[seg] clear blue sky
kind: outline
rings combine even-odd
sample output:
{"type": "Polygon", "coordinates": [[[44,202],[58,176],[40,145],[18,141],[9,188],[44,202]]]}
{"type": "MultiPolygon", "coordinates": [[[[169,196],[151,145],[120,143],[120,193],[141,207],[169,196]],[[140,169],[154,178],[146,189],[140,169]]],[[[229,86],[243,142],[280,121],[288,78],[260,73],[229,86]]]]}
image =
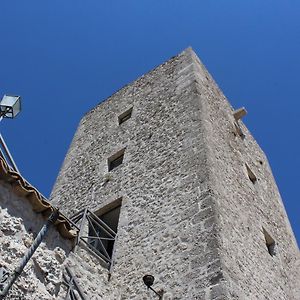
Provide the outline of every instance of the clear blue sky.
{"type": "Polygon", "coordinates": [[[50,1],[26,0],[1,0],[0,5],[0,94],[17,94],[23,97],[23,112],[16,120],[5,120],[0,124],[2,133],[23,175],[45,195],[49,195],[77,125],[83,114],[118,89],[189,46],[193,47],[234,107],[245,106],[249,113],[245,122],[268,156],[294,231],[300,242],[300,205],[298,188],[300,184],[300,141],[299,137],[300,121],[299,115],[300,105],[300,0],[254,0],[250,1],[232,0],[126,0],[105,1],[97,0],[54,0],[50,1]]]}

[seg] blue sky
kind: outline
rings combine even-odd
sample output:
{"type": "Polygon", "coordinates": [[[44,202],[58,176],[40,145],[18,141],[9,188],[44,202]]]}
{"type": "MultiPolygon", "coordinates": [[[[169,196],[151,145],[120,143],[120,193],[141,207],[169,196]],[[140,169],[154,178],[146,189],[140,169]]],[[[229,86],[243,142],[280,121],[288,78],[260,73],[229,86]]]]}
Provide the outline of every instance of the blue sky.
{"type": "Polygon", "coordinates": [[[299,76],[300,72],[300,1],[294,0],[254,0],[250,1],[232,0],[156,0],[121,0],[110,1],[92,0],[56,0],[48,1],[26,0],[1,0],[0,5],[0,40],[0,94],[17,94],[23,97],[23,111],[16,120],[5,120],[1,122],[1,131],[22,174],[45,195],[49,195],[75,130],[82,115],[118,89],[188,47],[192,46],[235,108],[245,106],[249,113],[244,121],[268,156],[294,231],[299,242],[300,238],[300,204],[298,191],[300,160],[299,118],[300,102],[299,76]]]}

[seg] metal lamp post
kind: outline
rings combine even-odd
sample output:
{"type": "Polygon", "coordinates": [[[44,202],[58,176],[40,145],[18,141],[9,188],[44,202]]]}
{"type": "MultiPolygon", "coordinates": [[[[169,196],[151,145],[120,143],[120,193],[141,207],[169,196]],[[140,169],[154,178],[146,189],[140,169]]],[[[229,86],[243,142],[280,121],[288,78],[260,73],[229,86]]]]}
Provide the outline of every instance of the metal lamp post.
{"type": "MultiPolygon", "coordinates": [[[[8,293],[13,284],[20,275],[30,259],[44,238],[48,232],[51,226],[55,223],[59,216],[59,211],[55,207],[47,221],[44,225],[35,239],[33,243],[24,256],[15,270],[10,274],[4,267],[0,267],[0,299],[4,299],[8,293]]],[[[11,96],[5,95],[0,102],[0,121],[4,118],[14,118],[20,113],[21,109],[21,100],[20,96],[11,96]]],[[[4,159],[7,157],[11,165],[16,172],[20,173],[16,166],[16,165],[1,134],[0,135],[0,142],[4,150],[6,156],[5,157],[3,153],[0,148],[0,154],[4,159]]]]}

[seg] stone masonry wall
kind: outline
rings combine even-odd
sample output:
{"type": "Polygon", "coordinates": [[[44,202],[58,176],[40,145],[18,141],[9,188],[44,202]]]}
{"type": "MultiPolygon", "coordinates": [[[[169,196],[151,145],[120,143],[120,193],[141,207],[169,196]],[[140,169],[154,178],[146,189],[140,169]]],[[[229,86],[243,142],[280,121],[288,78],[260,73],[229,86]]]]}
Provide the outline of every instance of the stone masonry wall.
{"type": "MultiPolygon", "coordinates": [[[[63,283],[63,273],[66,273],[65,268],[68,267],[80,283],[79,287],[84,291],[84,296],[89,300],[108,299],[120,299],[120,294],[117,288],[113,291],[111,287],[106,287],[105,283],[108,279],[109,271],[102,266],[97,259],[83,248],[78,249],[75,254],[73,250],[74,241],[67,240],[62,238],[55,228],[51,228],[45,239],[40,245],[13,286],[8,295],[5,299],[18,300],[62,300],[66,299],[67,291],[67,286],[63,283]]],[[[0,267],[5,267],[11,274],[15,269],[28,249],[33,243],[34,239],[42,227],[45,223],[47,219],[32,211],[32,207],[27,199],[16,196],[10,185],[0,181],[0,267]]]]}
{"type": "MultiPolygon", "coordinates": [[[[69,215],[86,206],[96,211],[122,196],[123,198],[118,234],[118,239],[115,246],[114,263],[110,281],[104,283],[113,290],[117,285],[123,299],[148,299],[145,287],[142,282],[142,276],[149,272],[156,277],[156,288],[166,290],[165,299],[210,299],[210,294],[215,295],[221,277],[217,234],[215,230],[215,217],[207,158],[207,147],[205,143],[203,109],[195,86],[194,75],[189,72],[189,66],[193,62],[189,50],[162,65],[133,83],[125,87],[87,114],[82,120],[73,141],[51,196],[53,202],[58,205],[69,215]],[[108,173],[107,159],[126,146],[123,164],[108,173]],[[118,116],[133,106],[132,118],[118,126],[118,116]],[[214,289],[209,288],[213,283],[214,289]]],[[[102,299],[109,299],[109,293],[102,299]]],[[[97,287],[101,293],[101,286],[97,287]]]]}
{"type": "MultiPolygon", "coordinates": [[[[61,288],[63,264],[67,256],[71,249],[71,242],[62,238],[53,227],[49,232],[46,238],[41,244],[25,268],[22,274],[14,284],[6,299],[23,300],[32,300],[37,299],[48,300],[58,299],[57,297],[61,288]]],[[[14,270],[28,249],[32,244],[35,237],[46,221],[41,215],[34,213],[28,200],[16,196],[12,190],[11,186],[1,181],[0,188],[0,266],[4,267],[11,272],[14,270]]]]}
{"type": "Polygon", "coordinates": [[[300,259],[298,247],[287,217],[281,198],[265,155],[242,122],[239,122],[245,137],[241,138],[237,133],[234,125],[233,110],[196,56],[193,53],[197,86],[205,112],[207,144],[210,150],[210,168],[214,178],[214,192],[216,196],[216,204],[218,216],[218,225],[220,229],[221,245],[220,250],[222,266],[225,273],[229,290],[229,299],[300,299],[300,259]],[[276,255],[272,257],[268,252],[263,231],[263,227],[272,236],[276,243],[276,255]],[[257,177],[257,181],[254,185],[249,179],[245,163],[257,177]],[[203,76],[198,74],[205,74],[207,80],[203,82],[203,76]]]}
{"type": "Polygon", "coordinates": [[[118,238],[115,245],[111,275],[94,261],[89,276],[88,268],[89,254],[81,251],[70,258],[83,286],[96,292],[95,299],[156,299],[154,295],[148,294],[141,280],[143,275],[150,273],[156,277],[155,288],[165,290],[164,299],[296,299],[299,276],[296,266],[299,253],[266,158],[242,123],[241,125],[246,137],[242,140],[235,132],[231,107],[191,49],[187,50],[119,91],[84,116],[79,126],[50,198],[69,216],[85,207],[97,212],[119,198],[123,198],[118,230],[118,238]],[[278,253],[273,258],[268,253],[263,236],[262,227],[266,229],[278,243],[278,253]],[[124,163],[108,173],[107,159],[125,147],[124,163]],[[118,125],[118,116],[133,106],[132,117],[122,124],[118,125]],[[254,186],[247,176],[245,162],[259,178],[254,186]],[[100,275],[94,280],[94,272],[100,275]]]}

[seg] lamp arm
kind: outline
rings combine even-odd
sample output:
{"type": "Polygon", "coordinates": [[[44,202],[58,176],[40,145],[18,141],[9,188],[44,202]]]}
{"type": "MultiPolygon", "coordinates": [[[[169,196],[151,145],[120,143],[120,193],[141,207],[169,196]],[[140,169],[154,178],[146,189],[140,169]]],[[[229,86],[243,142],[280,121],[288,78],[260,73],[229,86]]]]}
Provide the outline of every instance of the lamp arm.
{"type": "Polygon", "coordinates": [[[161,294],[156,291],[150,286],[149,289],[151,289],[155,294],[159,296],[159,300],[162,300],[162,294],[161,294]]]}

